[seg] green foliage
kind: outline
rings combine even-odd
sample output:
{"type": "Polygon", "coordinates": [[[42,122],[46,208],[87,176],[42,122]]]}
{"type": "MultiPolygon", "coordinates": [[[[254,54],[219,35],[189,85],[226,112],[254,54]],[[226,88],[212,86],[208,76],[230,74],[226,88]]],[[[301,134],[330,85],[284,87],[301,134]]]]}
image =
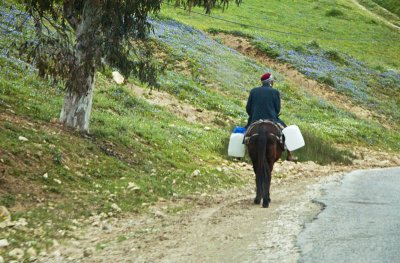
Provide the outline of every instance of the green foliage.
{"type": "MultiPolygon", "coordinates": [[[[204,8],[204,10],[206,14],[210,14],[213,8],[222,10],[223,11],[228,7],[229,3],[234,1],[229,0],[210,0],[212,1],[204,0],[185,0],[183,1],[174,1],[175,7],[181,7],[181,6],[186,10],[191,11],[193,7],[199,7],[204,8]]],[[[234,0],[237,6],[243,1],[240,0],[234,0]]]]}
{"type": "MultiPolygon", "coordinates": [[[[68,2],[61,4],[55,0],[36,1],[24,0],[23,3],[35,22],[33,30],[36,35],[36,44],[29,40],[22,47],[28,55],[29,60],[35,63],[38,68],[40,76],[49,76],[56,80],[65,81],[67,88],[79,92],[85,92],[87,87],[82,84],[84,79],[90,75],[90,67],[100,68],[104,61],[113,67],[117,68],[126,76],[132,73],[141,80],[156,86],[157,66],[152,63],[152,54],[154,50],[145,42],[131,40],[143,40],[149,34],[151,26],[147,20],[148,14],[157,14],[160,10],[161,0],[146,2],[139,5],[133,0],[121,2],[115,1],[109,1],[105,3],[95,4],[90,1],[68,2]]],[[[230,0],[195,1],[191,0],[175,2],[189,9],[196,6],[204,7],[206,13],[210,13],[212,8],[220,6],[224,8],[229,4],[230,0]]],[[[234,0],[239,6],[240,0],[234,0]]]]}
{"type": "Polygon", "coordinates": [[[56,80],[64,81],[67,88],[76,92],[85,92],[88,87],[83,84],[84,80],[93,73],[92,67],[99,68],[105,60],[112,67],[118,68],[125,76],[132,72],[143,81],[155,84],[155,67],[151,62],[151,55],[152,51],[146,43],[132,45],[132,39],[143,39],[150,29],[150,25],[147,21],[147,14],[159,12],[160,6],[160,1],[147,2],[138,8],[134,1],[126,1],[122,3],[110,1],[102,4],[94,4],[90,1],[70,2],[59,4],[58,1],[48,0],[44,1],[23,1],[29,13],[36,22],[33,29],[36,39],[34,46],[30,39],[22,47],[31,62],[35,61],[40,76],[49,76],[56,80]],[[128,54],[135,54],[135,59],[130,60],[128,54]]]}

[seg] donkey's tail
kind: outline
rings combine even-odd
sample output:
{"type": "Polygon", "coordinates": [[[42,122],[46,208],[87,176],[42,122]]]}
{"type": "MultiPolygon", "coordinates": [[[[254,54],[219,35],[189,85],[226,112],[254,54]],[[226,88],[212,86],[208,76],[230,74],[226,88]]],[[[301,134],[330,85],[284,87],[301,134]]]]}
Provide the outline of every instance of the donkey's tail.
{"type": "Polygon", "coordinates": [[[261,126],[258,133],[259,133],[258,137],[257,146],[257,168],[256,172],[259,178],[260,178],[262,193],[261,193],[263,198],[268,195],[268,186],[269,182],[268,177],[269,169],[268,164],[266,158],[266,153],[268,141],[267,131],[265,127],[261,126]]]}

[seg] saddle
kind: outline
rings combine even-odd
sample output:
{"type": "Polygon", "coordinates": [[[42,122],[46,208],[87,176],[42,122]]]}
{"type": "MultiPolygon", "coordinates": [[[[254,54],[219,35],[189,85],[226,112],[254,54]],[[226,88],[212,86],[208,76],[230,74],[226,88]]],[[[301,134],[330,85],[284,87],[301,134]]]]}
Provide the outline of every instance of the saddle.
{"type": "Polygon", "coordinates": [[[243,143],[246,145],[248,144],[251,138],[259,135],[258,133],[252,134],[251,133],[252,129],[257,125],[262,123],[266,123],[271,124],[277,128],[278,132],[278,134],[269,133],[269,135],[270,135],[277,138],[279,142],[283,149],[285,148],[284,145],[284,136],[282,132],[282,131],[284,128],[285,127],[281,124],[270,120],[264,120],[260,119],[260,120],[253,122],[247,129],[244,135],[243,143]]]}

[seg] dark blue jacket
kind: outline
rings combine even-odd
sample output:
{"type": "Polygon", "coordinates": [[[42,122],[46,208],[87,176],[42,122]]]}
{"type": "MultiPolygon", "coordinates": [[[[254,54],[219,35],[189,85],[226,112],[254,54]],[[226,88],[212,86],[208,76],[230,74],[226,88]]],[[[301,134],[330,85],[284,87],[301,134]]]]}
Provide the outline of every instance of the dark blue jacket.
{"type": "Polygon", "coordinates": [[[266,119],[281,123],[285,126],[287,125],[278,117],[280,113],[281,105],[280,94],[278,90],[274,89],[268,85],[263,85],[263,86],[252,89],[249,96],[246,107],[246,110],[249,116],[247,125],[245,126],[247,127],[253,122],[262,119],[266,120],[266,119]]]}

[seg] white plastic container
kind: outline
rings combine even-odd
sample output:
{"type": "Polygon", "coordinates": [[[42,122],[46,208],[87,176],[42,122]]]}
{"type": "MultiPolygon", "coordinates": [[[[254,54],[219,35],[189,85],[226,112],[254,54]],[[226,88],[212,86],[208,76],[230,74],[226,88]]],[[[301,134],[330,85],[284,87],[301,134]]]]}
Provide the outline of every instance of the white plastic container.
{"type": "Polygon", "coordinates": [[[302,135],[298,126],[294,125],[290,125],[283,129],[282,132],[284,134],[285,138],[285,144],[286,146],[289,151],[293,151],[305,146],[305,143],[302,135]]]}
{"type": "Polygon", "coordinates": [[[244,157],[245,155],[245,145],[243,144],[244,134],[242,133],[232,133],[230,137],[230,139],[228,149],[228,155],[234,157],[244,157]]]}

